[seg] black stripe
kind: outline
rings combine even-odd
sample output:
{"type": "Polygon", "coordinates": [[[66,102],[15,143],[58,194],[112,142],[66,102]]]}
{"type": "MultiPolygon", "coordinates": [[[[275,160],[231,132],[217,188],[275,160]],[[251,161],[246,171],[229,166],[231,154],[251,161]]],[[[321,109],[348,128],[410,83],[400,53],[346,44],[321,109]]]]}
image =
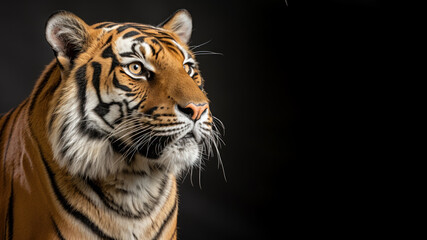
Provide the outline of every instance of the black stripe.
{"type": "MultiPolygon", "coordinates": [[[[167,145],[173,140],[172,137],[168,136],[152,136],[154,137],[150,138],[148,143],[146,144],[138,144],[137,149],[139,154],[153,160],[155,160],[159,158],[162,152],[167,145]]],[[[142,132],[141,134],[134,134],[136,135],[131,137],[134,142],[138,142],[138,140],[145,138],[147,134],[146,132],[142,132]]]]}
{"type": "Polygon", "coordinates": [[[56,64],[52,64],[52,65],[50,68],[43,77],[43,78],[41,82],[38,86],[36,90],[35,94],[34,94],[29,107],[29,114],[27,115],[31,116],[35,106],[36,100],[40,94],[43,89],[46,85],[51,75],[56,67],[56,64]]]}
{"type": "Polygon", "coordinates": [[[136,170],[138,171],[132,170],[124,170],[120,173],[130,175],[134,175],[138,176],[143,177],[147,176],[147,172],[146,172],[143,170],[136,170]]]}
{"type": "Polygon", "coordinates": [[[85,115],[85,111],[86,97],[86,86],[87,82],[86,73],[86,65],[83,65],[77,70],[75,76],[76,82],[78,86],[78,96],[80,100],[80,112],[82,119],[85,115]]]}
{"type": "Polygon", "coordinates": [[[98,114],[97,115],[101,117],[104,122],[106,122],[107,125],[113,128],[110,123],[107,122],[104,118],[105,115],[109,113],[109,108],[111,104],[107,104],[100,101],[101,102],[95,107],[94,112],[98,114]]]}
{"type": "Polygon", "coordinates": [[[133,36],[135,36],[141,34],[140,32],[135,31],[131,31],[123,35],[123,39],[129,38],[133,36]]]}
{"type": "MultiPolygon", "coordinates": [[[[86,73],[87,65],[85,64],[78,69],[75,75],[75,79],[78,86],[78,97],[80,101],[80,109],[81,120],[79,124],[79,127],[82,134],[86,134],[87,135],[91,138],[99,139],[104,138],[106,134],[95,129],[87,127],[87,120],[85,115],[86,95],[87,80],[86,73]]],[[[95,71],[94,69],[94,73],[95,75],[95,71]]]]}
{"type": "MultiPolygon", "coordinates": [[[[123,111],[122,110],[122,103],[119,102],[105,103],[100,100],[98,105],[95,107],[93,111],[99,116],[104,123],[112,129],[114,129],[114,128],[113,124],[117,124],[121,122],[124,115],[123,111]],[[120,111],[120,116],[117,118],[111,123],[107,121],[104,117],[104,116],[110,112],[110,108],[112,105],[116,105],[119,107],[120,111]]],[[[104,134],[103,132],[101,136],[104,136],[105,132],[104,134]]]]}
{"type": "Polygon", "coordinates": [[[92,62],[93,72],[92,82],[97,94],[99,101],[102,102],[101,98],[100,89],[100,77],[102,70],[101,64],[97,62],[92,62]]]}
{"type": "MultiPolygon", "coordinates": [[[[14,215],[14,199],[13,182],[13,178],[11,181],[11,190],[7,212],[7,223],[8,229],[7,234],[8,238],[6,239],[10,240],[13,239],[14,215]]],[[[12,170],[12,174],[13,176],[13,172],[12,170]]]]}
{"type": "Polygon", "coordinates": [[[131,23],[133,24],[128,24],[129,27],[132,27],[137,29],[141,31],[151,30],[154,29],[152,26],[139,24],[131,23]]]}
{"type": "Polygon", "coordinates": [[[95,27],[95,29],[99,29],[105,27],[107,25],[111,24],[111,22],[105,22],[107,23],[103,23],[95,27]]]}
{"type": "Polygon", "coordinates": [[[101,199],[105,206],[106,206],[111,210],[122,216],[130,218],[138,219],[142,217],[147,215],[146,213],[142,212],[138,212],[138,214],[134,214],[124,209],[116,203],[110,199],[106,197],[102,190],[96,183],[91,180],[87,179],[87,183],[91,188],[98,196],[101,199]]]}
{"type": "MultiPolygon", "coordinates": [[[[29,118],[33,113],[35,106],[37,98],[38,98],[42,91],[44,89],[50,78],[57,65],[56,64],[52,64],[52,65],[48,70],[42,77],[42,79],[40,83],[37,87],[36,91],[31,99],[31,100],[28,113],[29,118]]],[[[52,93],[53,93],[56,91],[60,84],[62,80],[62,78],[60,78],[58,82],[47,92],[52,93]]],[[[50,120],[49,125],[49,131],[51,127],[53,122],[54,121],[50,120]]]]}
{"type": "MultiPolygon", "coordinates": [[[[95,109],[94,108],[95,113],[97,113],[106,125],[107,125],[111,128],[115,128],[103,117],[110,111],[110,106],[113,105],[118,105],[121,110],[122,104],[123,103],[116,102],[106,103],[102,101],[100,89],[100,75],[102,71],[102,67],[100,63],[96,62],[92,62],[93,69],[94,69],[92,81],[94,87],[96,91],[99,103],[95,109]]],[[[114,76],[115,78],[115,73],[114,76]]]]}
{"type": "Polygon", "coordinates": [[[152,115],[154,111],[158,109],[157,105],[156,107],[153,107],[148,110],[147,111],[145,114],[150,115],[152,115]]]}
{"type": "Polygon", "coordinates": [[[118,25],[117,23],[111,23],[103,27],[105,28],[109,28],[114,27],[118,25]]]}
{"type": "Polygon", "coordinates": [[[56,197],[56,198],[59,202],[65,211],[66,211],[85,225],[94,233],[99,237],[105,239],[114,239],[105,233],[93,222],[85,215],[70,204],[65,197],[61,192],[56,182],[55,175],[55,174],[51,169],[48,164],[42,152],[40,151],[41,147],[37,141],[37,143],[40,155],[42,159],[43,164],[48,174],[51,186],[56,197]]]}
{"type": "Polygon", "coordinates": [[[144,36],[140,36],[140,37],[133,39],[136,41],[140,42],[144,42],[144,41],[146,37],[144,36]]]}
{"type": "Polygon", "coordinates": [[[114,72],[113,79],[113,83],[114,87],[115,87],[127,92],[131,92],[133,90],[128,87],[124,85],[120,84],[117,78],[115,73],[114,72]]]}
{"type": "Polygon", "coordinates": [[[180,52],[184,59],[185,57],[182,52],[182,51],[179,50],[179,53],[174,47],[170,47],[170,45],[168,48],[169,50],[174,52],[178,55],[180,55],[180,52]]]}
{"type": "MultiPolygon", "coordinates": [[[[55,120],[57,116],[57,115],[54,111],[50,117],[51,119],[49,121],[48,127],[48,131],[51,132],[51,130],[53,123],[55,120]]],[[[49,92],[53,94],[58,88],[62,81],[62,78],[60,78],[60,82],[59,80],[56,85],[55,84],[49,92]]]]}
{"type": "Polygon", "coordinates": [[[113,36],[114,35],[111,35],[104,44],[104,46],[102,47],[104,47],[110,43],[111,43],[113,36]]]}
{"type": "Polygon", "coordinates": [[[177,232],[177,228],[175,228],[175,230],[171,238],[169,239],[174,239],[175,235],[176,237],[177,232]]]}
{"type": "Polygon", "coordinates": [[[116,29],[118,34],[119,33],[120,33],[125,30],[132,27],[133,26],[126,25],[122,25],[124,26],[119,27],[116,29]]]}
{"type": "Polygon", "coordinates": [[[163,49],[163,47],[157,39],[152,39],[151,42],[159,47],[159,49],[156,53],[154,49],[150,44],[150,46],[152,49],[153,53],[155,57],[155,59],[157,59],[159,54],[163,49]]]}
{"type": "Polygon", "coordinates": [[[117,66],[120,64],[115,54],[114,53],[112,48],[110,44],[102,53],[102,57],[105,58],[111,58],[112,60],[111,66],[110,69],[109,74],[111,74],[111,73],[115,68],[117,66]]]}
{"type": "Polygon", "coordinates": [[[126,155],[126,153],[132,153],[128,156],[126,157],[127,161],[127,162],[131,162],[133,159],[135,154],[133,152],[130,146],[129,146],[124,142],[120,140],[113,137],[108,138],[110,141],[110,143],[114,151],[123,155],[126,155]]]}
{"type": "Polygon", "coordinates": [[[61,240],[65,240],[65,239],[62,234],[56,223],[52,217],[51,216],[51,220],[54,226],[57,237],[61,240]]]}
{"type": "MultiPolygon", "coordinates": [[[[158,58],[158,51],[157,54],[155,48],[151,45],[149,45],[152,52],[156,59],[158,58]]],[[[159,51],[160,53],[160,50],[159,51]]]]}
{"type": "Polygon", "coordinates": [[[101,132],[93,128],[91,128],[87,127],[86,120],[82,120],[80,123],[80,130],[82,134],[86,134],[89,138],[94,139],[102,139],[106,137],[107,133],[103,132],[101,132]]]}
{"type": "Polygon", "coordinates": [[[126,58],[136,57],[136,55],[132,52],[126,52],[118,54],[123,58],[128,57],[126,58]]]}
{"type": "Polygon", "coordinates": [[[167,33],[162,31],[159,31],[155,33],[154,36],[158,39],[162,40],[164,39],[171,40],[175,41],[175,40],[172,36],[167,33]]]}
{"type": "Polygon", "coordinates": [[[66,139],[65,135],[69,127],[69,123],[67,122],[65,122],[61,127],[60,135],[59,139],[59,143],[62,147],[61,151],[60,152],[61,156],[64,157],[66,156],[69,149],[71,147],[69,143],[64,141],[66,139]]]}
{"type": "Polygon", "coordinates": [[[175,197],[175,203],[173,207],[169,212],[166,218],[163,222],[157,233],[152,240],[158,240],[161,235],[165,227],[169,222],[171,219],[177,208],[177,204],[178,204],[176,196],[175,197]]]}

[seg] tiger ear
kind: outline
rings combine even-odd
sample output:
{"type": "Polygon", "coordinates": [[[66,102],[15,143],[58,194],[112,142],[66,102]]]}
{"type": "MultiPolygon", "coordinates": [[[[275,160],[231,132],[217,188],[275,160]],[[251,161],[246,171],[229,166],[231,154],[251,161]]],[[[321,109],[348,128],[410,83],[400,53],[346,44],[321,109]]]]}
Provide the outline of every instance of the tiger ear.
{"type": "Polygon", "coordinates": [[[162,24],[161,25],[162,28],[169,30],[177,34],[181,41],[186,44],[189,42],[191,36],[192,28],[192,19],[190,14],[187,10],[183,9],[179,10],[162,24]]]}
{"type": "Polygon", "coordinates": [[[48,42],[54,51],[58,61],[63,62],[59,59],[71,61],[81,52],[84,51],[89,41],[89,31],[88,33],[89,26],[82,20],[73,14],[69,12],[65,11],[58,11],[50,16],[46,23],[46,38],[48,42]]]}

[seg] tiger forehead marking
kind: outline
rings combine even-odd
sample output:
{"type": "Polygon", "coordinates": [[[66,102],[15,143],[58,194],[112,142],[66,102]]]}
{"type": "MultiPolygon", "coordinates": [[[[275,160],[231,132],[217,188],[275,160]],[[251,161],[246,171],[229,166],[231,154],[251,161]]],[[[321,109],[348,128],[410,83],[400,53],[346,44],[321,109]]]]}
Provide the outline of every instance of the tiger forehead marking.
{"type": "MultiPolygon", "coordinates": [[[[118,51],[121,53],[127,52],[134,43],[145,43],[143,47],[149,47],[153,56],[158,60],[159,54],[164,50],[164,46],[165,47],[179,55],[180,53],[186,59],[191,57],[188,52],[188,50],[184,50],[182,46],[176,42],[178,40],[172,35],[174,33],[168,32],[163,29],[146,25],[131,23],[118,24],[106,23],[109,25],[113,25],[113,27],[107,27],[101,28],[108,33],[116,33],[118,40],[129,40],[132,44],[127,43],[123,43],[124,45],[117,43],[118,51]]],[[[100,24],[96,24],[97,28],[104,26],[105,22],[100,24]]]]}

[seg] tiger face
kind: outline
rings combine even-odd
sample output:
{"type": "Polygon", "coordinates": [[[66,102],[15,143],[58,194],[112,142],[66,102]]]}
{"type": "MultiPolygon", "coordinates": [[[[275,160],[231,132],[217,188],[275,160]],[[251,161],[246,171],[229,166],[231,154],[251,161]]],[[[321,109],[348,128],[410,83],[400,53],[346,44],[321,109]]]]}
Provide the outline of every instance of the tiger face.
{"type": "Polygon", "coordinates": [[[60,166],[66,168],[71,174],[92,178],[101,178],[123,171],[140,171],[149,172],[161,170],[176,174],[200,161],[205,151],[209,149],[217,133],[213,130],[213,118],[209,106],[209,101],[203,88],[203,82],[195,56],[186,45],[190,39],[192,26],[191,17],[187,11],[181,10],[160,27],[131,23],[116,23],[106,22],[89,26],[79,18],[69,12],[60,12],[54,15],[47,21],[46,38],[54,51],[61,70],[61,90],[49,109],[50,117],[47,122],[50,140],[54,154],[60,166]]]}

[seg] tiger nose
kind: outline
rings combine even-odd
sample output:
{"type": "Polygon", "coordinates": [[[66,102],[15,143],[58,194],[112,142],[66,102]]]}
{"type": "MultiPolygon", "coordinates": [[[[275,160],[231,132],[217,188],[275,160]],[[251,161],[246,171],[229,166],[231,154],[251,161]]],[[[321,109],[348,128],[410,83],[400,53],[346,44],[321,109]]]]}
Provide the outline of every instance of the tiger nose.
{"type": "Polygon", "coordinates": [[[203,103],[199,104],[189,103],[183,108],[178,105],[178,109],[182,112],[189,115],[190,118],[194,121],[195,121],[199,120],[201,116],[205,111],[207,108],[208,110],[208,105],[207,103],[203,103]]]}

